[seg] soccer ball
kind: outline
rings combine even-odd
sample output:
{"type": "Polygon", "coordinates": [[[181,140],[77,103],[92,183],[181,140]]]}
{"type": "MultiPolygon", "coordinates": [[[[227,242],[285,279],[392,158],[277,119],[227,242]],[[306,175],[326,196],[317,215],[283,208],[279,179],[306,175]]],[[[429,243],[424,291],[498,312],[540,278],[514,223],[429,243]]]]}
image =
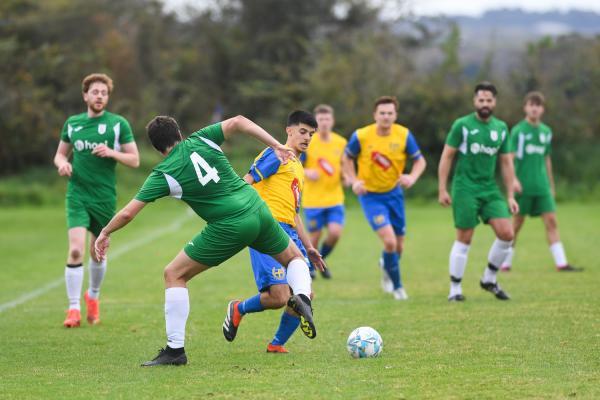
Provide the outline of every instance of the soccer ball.
{"type": "Polygon", "coordinates": [[[370,327],[358,327],[349,336],[347,342],[347,349],[351,356],[355,358],[362,358],[377,357],[381,352],[383,348],[383,341],[379,333],[374,329],[370,327]]]}

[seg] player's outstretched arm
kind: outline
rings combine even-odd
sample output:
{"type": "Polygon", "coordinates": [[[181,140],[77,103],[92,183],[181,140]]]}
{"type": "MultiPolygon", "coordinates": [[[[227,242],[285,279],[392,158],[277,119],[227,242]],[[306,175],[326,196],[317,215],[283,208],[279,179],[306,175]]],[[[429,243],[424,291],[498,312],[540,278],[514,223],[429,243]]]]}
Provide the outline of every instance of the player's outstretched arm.
{"type": "Polygon", "coordinates": [[[283,145],[276,139],[258,125],[249,119],[241,115],[225,120],[221,123],[221,127],[225,140],[237,133],[241,133],[255,138],[273,149],[280,162],[285,163],[290,159],[296,157],[292,150],[283,145]]]}
{"type": "Polygon", "coordinates": [[[307,252],[308,257],[314,267],[320,271],[324,271],[325,263],[321,255],[317,249],[313,245],[304,227],[302,219],[297,213],[295,217],[296,228],[298,235],[307,252]]]}
{"type": "Polygon", "coordinates": [[[61,140],[59,143],[54,159],[54,164],[56,167],[60,176],[71,176],[72,172],[72,166],[69,160],[69,156],[72,148],[71,144],[61,140]]]}
{"type": "Polygon", "coordinates": [[[96,254],[99,259],[105,259],[110,241],[110,234],[122,228],[132,221],[136,216],[144,207],[147,203],[134,199],[133,199],[121,210],[117,213],[100,233],[94,245],[95,246],[96,254]]]}
{"type": "Polygon", "coordinates": [[[516,179],[514,168],[513,159],[510,153],[500,154],[501,171],[502,173],[504,184],[506,189],[508,202],[510,210],[513,214],[518,213],[519,207],[514,197],[514,191],[515,187],[514,183],[516,179]]]}
{"type": "Polygon", "coordinates": [[[99,145],[92,150],[92,154],[104,158],[112,158],[118,162],[129,167],[133,168],[137,168],[139,165],[139,153],[135,142],[126,143],[121,146],[121,151],[114,150],[107,146],[103,144],[99,145]]]}
{"type": "Polygon", "coordinates": [[[438,199],[439,203],[443,206],[447,206],[451,205],[452,200],[450,195],[447,190],[447,183],[449,174],[457,149],[448,145],[445,145],[440,159],[438,170],[438,199]]]}

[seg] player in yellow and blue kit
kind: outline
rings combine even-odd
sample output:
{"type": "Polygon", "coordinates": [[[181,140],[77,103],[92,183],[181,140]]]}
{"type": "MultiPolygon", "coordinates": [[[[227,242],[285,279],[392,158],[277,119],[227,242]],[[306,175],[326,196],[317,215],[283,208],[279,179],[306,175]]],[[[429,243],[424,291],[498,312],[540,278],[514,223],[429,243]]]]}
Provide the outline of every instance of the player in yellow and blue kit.
{"type": "MultiPolygon", "coordinates": [[[[265,202],[280,225],[301,251],[304,256],[322,270],[324,263],[319,253],[312,245],[304,230],[302,222],[298,215],[304,181],[304,168],[298,159],[291,160],[284,164],[277,158],[272,149],[268,148],[259,154],[244,179],[254,187],[265,202]]],[[[245,314],[284,307],[290,297],[290,289],[287,282],[285,268],[271,256],[250,248],[250,256],[256,284],[259,291],[257,295],[243,301],[231,301],[228,306],[227,313],[223,326],[223,332],[227,341],[234,341],[242,318],[245,314]]],[[[317,123],[312,114],[301,110],[293,112],[289,115],[286,130],[288,137],[286,145],[298,156],[306,150],[317,127],[317,123]]],[[[272,341],[268,344],[267,352],[278,353],[288,353],[283,346],[302,322],[301,328],[306,336],[313,339],[316,335],[316,330],[307,324],[288,306],[282,315],[280,325],[272,341]]]]}
{"type": "MultiPolygon", "coordinates": [[[[327,235],[320,246],[320,253],[324,259],[330,254],[341,235],[344,223],[345,214],[344,205],[344,193],[342,187],[342,178],[341,159],[348,140],[332,131],[334,123],[334,112],[331,106],[323,104],[316,107],[314,111],[315,118],[318,124],[317,133],[313,138],[306,152],[301,155],[301,160],[304,164],[306,180],[302,198],[302,203],[309,235],[313,246],[318,248],[323,228],[327,228],[327,235]]],[[[330,270],[326,267],[321,276],[327,279],[331,278],[330,270]]],[[[311,269],[311,275],[316,276],[314,269],[311,269]]]]}
{"type": "Polygon", "coordinates": [[[392,292],[396,300],[404,300],[408,298],[402,284],[399,261],[403,248],[406,221],[405,220],[403,188],[408,189],[416,182],[426,168],[426,162],[413,135],[406,127],[394,123],[397,117],[398,103],[394,97],[384,96],[376,100],[374,108],[375,123],[356,130],[349,141],[343,158],[344,170],[353,190],[357,194],[366,218],[383,243],[384,247],[381,263],[384,269],[382,285],[386,292],[392,292]],[[409,174],[403,173],[407,158],[412,159],[412,168],[409,174]],[[355,159],[358,167],[358,177],[354,165],[355,159]]]}

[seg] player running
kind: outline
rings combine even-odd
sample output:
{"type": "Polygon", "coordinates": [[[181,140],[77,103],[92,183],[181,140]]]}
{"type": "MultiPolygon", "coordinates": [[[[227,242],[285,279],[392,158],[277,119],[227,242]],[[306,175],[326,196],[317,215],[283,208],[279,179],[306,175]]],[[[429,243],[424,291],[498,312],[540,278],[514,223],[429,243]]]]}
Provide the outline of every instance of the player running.
{"type": "Polygon", "coordinates": [[[116,188],[115,167],[117,162],[135,169],[139,164],[139,155],[129,123],[122,116],[105,111],[114,85],[111,78],[104,74],[95,73],[85,77],[82,83],[83,99],[87,106],[87,112],[71,116],[66,120],[61,133],[61,137],[54,159],[59,175],[69,177],[66,196],[66,209],[69,247],[65,275],[66,288],[69,306],[63,325],[68,328],[79,327],[81,322],[80,299],[84,273],[83,265],[86,231],[90,231],[89,287],[84,296],[87,308],[87,322],[93,325],[100,322],[99,297],[101,285],[107,268],[107,262],[97,257],[93,244],[101,230],[115,214],[116,206],[116,188]],[[73,151],[72,163],[68,158],[73,151]]]}
{"type": "Polygon", "coordinates": [[[403,250],[406,222],[405,217],[403,188],[408,189],[413,186],[426,168],[426,162],[413,135],[408,128],[395,123],[397,117],[398,103],[395,97],[384,96],[376,100],[373,115],[375,123],[354,131],[346,147],[343,162],[345,174],[355,194],[357,194],[366,218],[383,243],[384,248],[380,262],[384,270],[382,285],[385,292],[391,292],[396,300],[404,300],[409,299],[402,283],[400,269],[400,258],[403,250]],[[403,174],[407,158],[412,159],[412,168],[409,174],[403,174]],[[353,161],[356,160],[358,168],[357,177],[353,161]]]}
{"type": "MultiPolygon", "coordinates": [[[[516,199],[519,204],[519,213],[514,216],[513,221],[515,233],[515,239],[523,224],[527,215],[534,217],[540,216],[543,220],[550,249],[557,271],[574,272],[580,271],[583,269],[572,266],[568,263],[563,245],[560,240],[555,211],[556,207],[554,199],[554,183],[551,159],[551,150],[552,130],[541,121],[544,111],[545,98],[541,92],[531,92],[526,95],[524,102],[525,119],[514,126],[511,132],[511,140],[517,179],[515,183],[516,199]]],[[[511,269],[514,247],[514,242],[509,253],[502,266],[502,270],[507,271],[511,269]]]]}
{"type": "MultiPolygon", "coordinates": [[[[324,259],[332,252],[342,233],[345,218],[344,201],[344,194],[342,186],[342,171],[341,160],[347,140],[338,134],[332,131],[335,121],[333,107],[323,104],[317,106],[314,110],[315,117],[318,124],[317,134],[313,138],[306,152],[300,156],[305,168],[306,181],[302,199],[308,232],[313,246],[318,248],[323,228],[327,228],[327,235],[320,246],[320,253],[324,259]]],[[[328,267],[320,274],[327,279],[332,278],[328,267]]],[[[311,274],[316,278],[316,273],[311,268],[311,274]]]]}
{"type": "Polygon", "coordinates": [[[287,278],[294,294],[288,301],[288,305],[301,316],[310,329],[315,331],[310,300],[311,280],[303,255],[273,218],[268,208],[256,191],[236,174],[220,147],[224,140],[237,132],[252,136],[271,148],[283,164],[293,157],[293,152],[284,146],[253,122],[241,116],[235,117],[199,130],[184,140],[176,121],[172,117],[156,116],[146,127],[151,144],[166,158],[153,169],[138,193],[109,223],[101,232],[96,242],[96,250],[99,257],[104,258],[109,245],[109,235],[127,225],[148,203],[167,196],[180,199],[189,205],[195,213],[207,222],[205,228],[191,240],[165,268],[165,314],[167,338],[167,345],[153,360],[143,363],[142,366],[166,365],[182,365],[188,363],[184,348],[185,328],[190,308],[187,282],[198,274],[220,264],[248,246],[274,257],[282,265],[287,266],[287,278]]]}
{"type": "Polygon", "coordinates": [[[438,173],[439,181],[439,202],[444,206],[452,205],[454,222],[456,229],[456,239],[450,253],[449,268],[451,284],[448,301],[464,301],[461,284],[467,261],[467,257],[475,227],[479,224],[479,219],[491,226],[497,238],[489,251],[488,264],[480,281],[481,288],[493,293],[498,300],[508,300],[509,296],[501,289],[497,282],[497,272],[509,250],[514,236],[509,209],[513,213],[518,212],[518,206],[513,193],[514,170],[510,154],[510,145],[507,125],[492,115],[496,102],[497,91],[494,85],[488,82],[481,82],[474,89],[474,104],[476,112],[457,119],[453,124],[448,136],[441,156],[438,173]],[[508,206],[495,181],[495,172],[499,153],[501,169],[507,192],[508,206]],[[447,190],[447,181],[453,160],[457,155],[457,162],[452,187],[452,197],[447,190]]]}
{"type": "MultiPolygon", "coordinates": [[[[317,250],[312,245],[298,214],[304,179],[304,172],[301,162],[296,158],[283,165],[273,150],[269,148],[260,153],[244,178],[246,182],[253,185],[261,197],[267,204],[273,215],[283,229],[300,250],[304,257],[308,257],[313,263],[322,265],[323,261],[317,250]]],[[[285,306],[291,292],[286,279],[285,269],[276,259],[250,247],[250,259],[259,294],[240,302],[236,300],[229,303],[223,327],[223,333],[227,341],[234,341],[243,316],[250,313],[260,312],[266,309],[278,309],[285,306]]],[[[312,137],[317,127],[317,122],[311,113],[299,110],[291,113],[288,118],[286,127],[287,139],[286,146],[292,150],[297,157],[308,148],[312,137]]],[[[288,353],[284,346],[301,322],[301,318],[289,306],[283,311],[279,327],[273,339],[267,346],[267,353],[288,353]]],[[[301,330],[310,338],[316,337],[316,331],[302,320],[301,330]]]]}

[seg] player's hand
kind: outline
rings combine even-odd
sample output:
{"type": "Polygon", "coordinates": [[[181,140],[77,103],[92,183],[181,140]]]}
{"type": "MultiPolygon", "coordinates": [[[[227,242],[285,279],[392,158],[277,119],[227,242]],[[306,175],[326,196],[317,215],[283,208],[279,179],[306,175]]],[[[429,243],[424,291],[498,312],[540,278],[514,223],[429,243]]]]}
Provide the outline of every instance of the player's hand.
{"type": "Polygon", "coordinates": [[[442,190],[444,191],[440,191],[438,197],[438,201],[442,206],[446,207],[451,205],[452,204],[452,200],[450,194],[446,191],[448,190],[442,190]]]}
{"type": "Polygon", "coordinates": [[[404,189],[408,189],[413,186],[416,181],[411,175],[407,174],[403,174],[399,177],[398,182],[404,189]]]}
{"type": "Polygon", "coordinates": [[[366,194],[367,191],[364,184],[364,181],[360,180],[356,180],[352,185],[352,189],[355,194],[358,195],[362,195],[366,194]]]}
{"type": "Polygon", "coordinates": [[[310,261],[314,267],[320,271],[324,271],[325,267],[325,263],[321,255],[317,249],[313,247],[314,248],[311,248],[307,249],[307,254],[310,261]]]}
{"type": "Polygon", "coordinates": [[[508,201],[509,208],[512,214],[518,214],[519,210],[519,206],[517,201],[513,198],[509,198],[508,201]]]}
{"type": "Polygon", "coordinates": [[[286,146],[279,143],[278,144],[272,147],[279,161],[283,164],[287,164],[288,161],[295,158],[295,154],[292,149],[286,146]]]}
{"type": "Polygon", "coordinates": [[[110,237],[103,231],[102,230],[100,234],[97,238],[94,244],[96,255],[96,256],[99,260],[103,260],[106,258],[106,254],[110,244],[110,237]]]}
{"type": "Polygon", "coordinates": [[[67,162],[62,163],[58,169],[58,172],[60,176],[66,176],[70,177],[72,174],[72,167],[71,163],[67,162]]]}
{"type": "Polygon", "coordinates": [[[99,144],[92,150],[92,154],[98,156],[98,157],[107,158],[113,157],[114,152],[116,151],[103,144],[99,144]]]}
{"type": "Polygon", "coordinates": [[[522,186],[520,182],[516,177],[513,182],[513,191],[516,193],[522,193],[522,186]]]}
{"type": "Polygon", "coordinates": [[[312,169],[305,169],[304,172],[305,172],[305,176],[308,180],[313,181],[317,181],[319,178],[319,174],[318,170],[312,169]]]}

